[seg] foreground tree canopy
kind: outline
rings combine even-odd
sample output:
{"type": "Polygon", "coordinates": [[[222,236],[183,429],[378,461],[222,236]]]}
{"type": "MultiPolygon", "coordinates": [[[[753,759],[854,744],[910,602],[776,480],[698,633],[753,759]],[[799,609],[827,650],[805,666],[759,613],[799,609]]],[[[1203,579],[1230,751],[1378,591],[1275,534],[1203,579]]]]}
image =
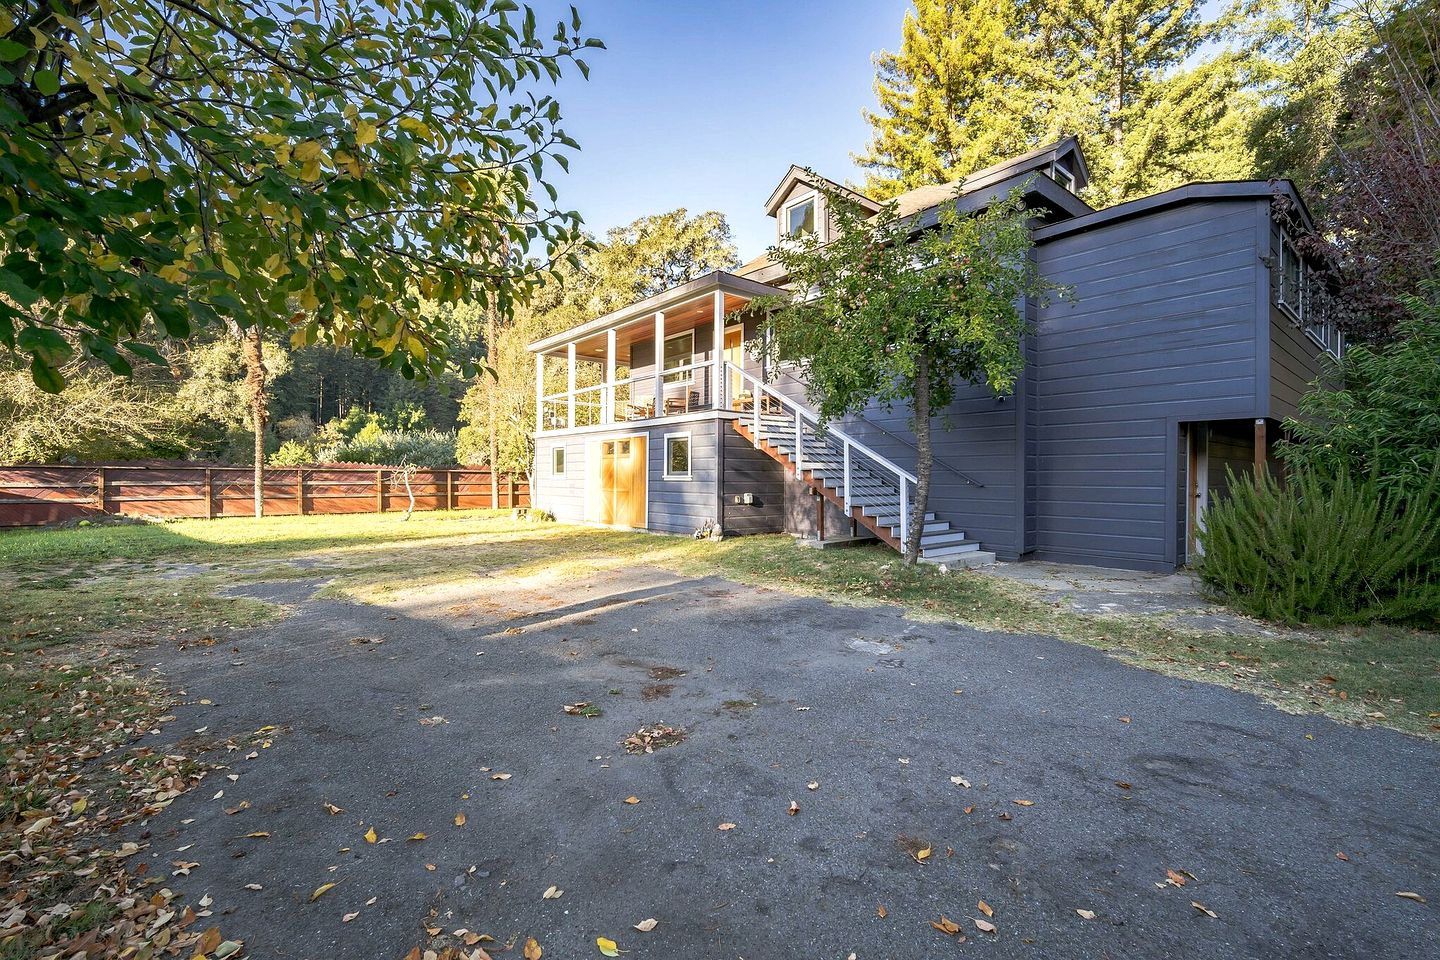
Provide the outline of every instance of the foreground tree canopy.
{"type": "Polygon", "coordinates": [[[155,337],[188,338],[198,328],[219,324],[284,330],[295,346],[321,342],[347,347],[417,377],[440,372],[449,353],[445,327],[420,308],[422,300],[472,303],[507,315],[539,277],[525,254],[556,263],[579,238],[579,215],[541,205],[536,196],[556,198],[546,176],[577,145],[562,131],[559,103],[530,89],[569,68],[588,69],[580,54],[602,44],[581,34],[578,13],[542,33],[531,10],[508,0],[309,0],[294,4],[269,0],[21,0],[0,11],[0,347],[28,357],[35,382],[49,392],[64,385],[60,369],[77,349],[129,374],[133,356],[160,362],[155,337]]]}

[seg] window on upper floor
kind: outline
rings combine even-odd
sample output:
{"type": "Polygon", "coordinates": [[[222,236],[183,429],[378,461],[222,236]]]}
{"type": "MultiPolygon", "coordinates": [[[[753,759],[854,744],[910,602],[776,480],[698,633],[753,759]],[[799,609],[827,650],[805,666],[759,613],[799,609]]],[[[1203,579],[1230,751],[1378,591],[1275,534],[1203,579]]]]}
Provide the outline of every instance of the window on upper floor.
{"type": "Polygon", "coordinates": [[[1282,233],[1278,281],[1276,294],[1278,303],[1306,333],[1311,339],[1337,359],[1344,353],[1344,338],[1330,310],[1330,299],[1289,236],[1282,233]]]}
{"type": "Polygon", "coordinates": [[[1059,185],[1069,192],[1074,193],[1076,190],[1076,181],[1074,176],[1070,169],[1063,164],[1057,162],[1052,165],[1051,176],[1059,185]]]}
{"type": "Polygon", "coordinates": [[[803,235],[816,233],[816,196],[812,195],[785,207],[783,223],[786,237],[797,238],[803,235]]]}
{"type": "Polygon", "coordinates": [[[664,343],[663,370],[668,371],[683,368],[674,373],[667,373],[664,378],[665,383],[690,383],[694,378],[694,369],[688,369],[694,360],[694,330],[678,333],[667,337],[664,343]]]}

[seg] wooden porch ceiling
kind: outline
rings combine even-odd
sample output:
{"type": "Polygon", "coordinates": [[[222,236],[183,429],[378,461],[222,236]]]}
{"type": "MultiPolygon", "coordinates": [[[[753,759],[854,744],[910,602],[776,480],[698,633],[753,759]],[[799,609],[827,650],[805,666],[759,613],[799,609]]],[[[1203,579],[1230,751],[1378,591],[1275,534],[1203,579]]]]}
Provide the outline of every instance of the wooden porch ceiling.
{"type": "MultiPolygon", "coordinates": [[[[696,299],[665,310],[666,336],[694,329],[709,323],[713,314],[713,301],[710,294],[705,294],[696,299]]],[[[651,341],[654,336],[654,317],[653,313],[616,327],[616,363],[629,365],[632,346],[638,342],[651,341]]],[[[605,362],[607,337],[605,330],[576,341],[576,361],[605,362]]],[[[750,298],[727,292],[724,296],[724,310],[727,315],[743,308],[750,298]]],[[[697,342],[696,352],[704,352],[705,346],[697,342]]]]}

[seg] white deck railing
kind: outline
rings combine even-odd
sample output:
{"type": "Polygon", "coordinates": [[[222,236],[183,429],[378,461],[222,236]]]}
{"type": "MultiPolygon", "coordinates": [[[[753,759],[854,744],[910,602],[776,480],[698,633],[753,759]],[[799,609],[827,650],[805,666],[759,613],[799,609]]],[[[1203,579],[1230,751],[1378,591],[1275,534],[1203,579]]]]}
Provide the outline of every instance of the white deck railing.
{"type": "MultiPolygon", "coordinates": [[[[898,492],[900,542],[903,548],[908,541],[911,486],[917,484],[916,476],[840,429],[827,425],[824,435],[829,441],[828,446],[839,446],[842,459],[842,476],[839,490],[848,517],[857,498],[854,486],[856,472],[862,471],[893,480],[898,492]]],[[[724,382],[728,386],[733,376],[749,389],[751,409],[741,413],[750,420],[751,432],[757,445],[767,433],[762,416],[768,406],[772,416],[783,416],[793,424],[795,475],[802,478],[805,467],[805,424],[809,422],[813,433],[819,433],[819,416],[733,363],[726,362],[724,382]]],[[[785,432],[788,436],[792,429],[788,424],[785,432]]]]}

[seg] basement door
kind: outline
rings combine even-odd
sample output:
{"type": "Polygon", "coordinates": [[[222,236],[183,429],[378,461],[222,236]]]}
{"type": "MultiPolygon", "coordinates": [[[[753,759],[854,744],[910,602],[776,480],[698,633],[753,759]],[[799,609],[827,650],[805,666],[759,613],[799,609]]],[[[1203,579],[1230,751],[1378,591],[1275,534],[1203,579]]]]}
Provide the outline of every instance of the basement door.
{"type": "Polygon", "coordinates": [[[586,517],[590,522],[644,530],[647,519],[647,438],[644,434],[592,441],[589,448],[586,487],[586,517]]]}

